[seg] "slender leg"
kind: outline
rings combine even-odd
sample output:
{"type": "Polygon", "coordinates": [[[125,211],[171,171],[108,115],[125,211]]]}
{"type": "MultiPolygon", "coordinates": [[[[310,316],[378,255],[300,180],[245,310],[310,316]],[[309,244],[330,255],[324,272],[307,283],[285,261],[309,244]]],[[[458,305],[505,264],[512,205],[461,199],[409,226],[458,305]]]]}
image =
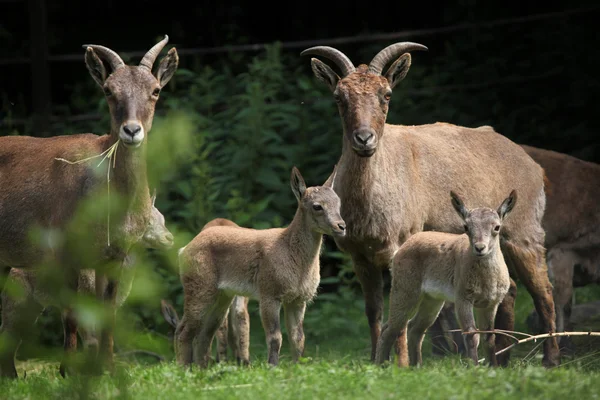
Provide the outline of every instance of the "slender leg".
{"type": "Polygon", "coordinates": [[[233,356],[239,364],[240,363],[239,352],[240,354],[239,345],[239,341],[237,337],[239,333],[238,330],[240,328],[236,327],[235,312],[235,304],[237,296],[234,299],[227,316],[228,323],[227,338],[228,344],[231,348],[233,356]]]}
{"type": "Polygon", "coordinates": [[[64,355],[65,359],[61,362],[59,370],[62,377],[66,377],[68,361],[77,350],[77,342],[78,324],[72,308],[66,308],[62,313],[63,332],[64,344],[64,355]]]}
{"type": "Polygon", "coordinates": [[[6,266],[0,266],[0,292],[4,292],[4,287],[9,275],[11,268],[12,267],[6,266]]]}
{"type": "Polygon", "coordinates": [[[377,345],[382,325],[384,301],[383,300],[383,280],[382,271],[374,266],[370,265],[363,261],[353,257],[354,270],[361,285],[365,301],[365,312],[369,323],[371,340],[371,361],[375,360],[377,345]]]}
{"type": "MultiPolygon", "coordinates": [[[[220,324],[215,326],[209,341],[205,340],[207,333],[203,325],[208,319],[209,315],[219,300],[220,293],[217,288],[216,276],[210,275],[202,275],[189,271],[187,264],[180,264],[181,273],[180,277],[184,292],[184,310],[182,318],[177,326],[174,337],[174,344],[177,362],[181,365],[190,366],[194,359],[194,355],[198,356],[195,361],[202,366],[208,363],[210,347],[214,334],[220,324]]],[[[224,315],[228,305],[222,311],[224,315]]]]}
{"type": "Polygon", "coordinates": [[[200,329],[200,319],[195,315],[189,314],[185,312],[176,329],[174,339],[175,343],[176,359],[179,364],[185,366],[192,365],[194,352],[193,341],[200,329]]]}
{"type": "MultiPolygon", "coordinates": [[[[491,307],[483,309],[477,309],[476,312],[478,316],[480,323],[480,330],[486,331],[490,331],[494,329],[494,323],[498,305],[496,305],[491,307]]],[[[487,333],[485,336],[485,342],[486,352],[488,355],[489,366],[498,366],[497,358],[495,353],[496,351],[496,347],[495,342],[496,338],[495,334],[491,333],[487,333]]]]}
{"type": "Polygon", "coordinates": [[[194,357],[196,364],[203,368],[207,367],[210,359],[210,347],[219,328],[222,324],[232,301],[232,296],[222,293],[218,293],[214,302],[208,306],[207,311],[200,313],[201,317],[200,322],[200,329],[196,337],[196,342],[194,348],[194,357]]]}
{"type": "Polygon", "coordinates": [[[397,367],[407,367],[409,364],[409,357],[407,334],[407,330],[406,325],[400,332],[396,341],[398,350],[397,367]]]}
{"type": "Polygon", "coordinates": [[[392,276],[392,286],[390,294],[389,311],[388,321],[384,326],[376,347],[376,356],[375,363],[381,364],[389,360],[392,346],[396,343],[398,350],[398,367],[408,366],[409,360],[409,356],[407,346],[407,340],[406,329],[408,322],[418,309],[421,298],[420,291],[420,282],[417,284],[409,284],[403,280],[401,271],[393,271],[392,276]],[[402,277],[398,280],[396,276],[402,277]]]}
{"type": "MultiPolygon", "coordinates": [[[[77,349],[77,341],[78,323],[72,307],[72,300],[68,300],[68,298],[61,294],[62,299],[61,304],[63,305],[62,310],[61,317],[63,325],[63,346],[64,350],[63,359],[60,364],[59,370],[60,374],[63,378],[66,377],[67,373],[73,371],[73,357],[77,349]]],[[[73,298],[77,295],[78,284],[79,280],[79,275],[77,271],[72,271],[67,274],[67,289],[69,292],[64,294],[73,298]]]]}
{"type": "Polygon", "coordinates": [[[274,366],[278,365],[279,361],[279,354],[282,342],[282,338],[280,324],[280,314],[281,302],[277,300],[265,298],[260,301],[260,310],[261,318],[266,337],[268,352],[268,363],[274,366]]]}
{"type": "MultiPolygon", "coordinates": [[[[544,248],[540,245],[532,248],[533,244],[528,247],[520,247],[509,242],[505,242],[505,246],[506,254],[517,275],[526,287],[533,299],[544,332],[552,333],[556,332],[554,302],[552,292],[552,286],[549,280],[544,248]]],[[[556,337],[550,337],[544,341],[544,357],[542,362],[544,366],[549,367],[560,365],[560,354],[556,337]]]]}
{"type": "MultiPolygon", "coordinates": [[[[517,286],[513,279],[511,279],[508,293],[498,307],[495,322],[495,328],[510,331],[514,331],[515,322],[514,317],[514,308],[517,292],[517,286]]],[[[512,343],[510,339],[503,335],[499,335],[496,339],[496,352],[507,347],[512,343]]],[[[498,365],[507,367],[510,356],[510,350],[497,356],[498,365]]]]}
{"type": "MultiPolygon", "coordinates": [[[[440,313],[441,318],[443,315],[442,323],[444,330],[448,331],[460,329],[460,327],[457,321],[453,303],[446,302],[440,313]]],[[[451,343],[450,345],[454,353],[466,355],[466,350],[464,345],[464,341],[462,333],[458,331],[452,332],[449,336],[451,343]]]]}
{"type": "Polygon", "coordinates": [[[116,299],[119,281],[120,279],[110,276],[107,281],[105,296],[105,303],[108,307],[108,317],[101,330],[101,336],[99,348],[99,354],[102,360],[102,365],[106,366],[107,369],[112,372],[114,368],[114,330],[116,322],[116,299]]]}
{"type": "Polygon", "coordinates": [[[445,333],[444,324],[442,321],[446,317],[441,312],[439,316],[435,321],[427,332],[430,338],[432,345],[432,351],[433,355],[438,356],[444,356],[449,353],[454,352],[454,346],[451,347],[448,343],[445,333]]]}
{"type": "Polygon", "coordinates": [[[249,348],[249,329],[248,298],[240,296],[235,296],[230,310],[229,319],[230,333],[229,341],[232,345],[238,364],[247,365],[250,363],[249,348]]]}
{"type": "Polygon", "coordinates": [[[462,333],[458,331],[446,334],[447,331],[451,331],[459,329],[454,310],[454,303],[446,302],[441,311],[437,319],[428,331],[430,335],[433,347],[433,353],[439,355],[443,356],[450,353],[457,354],[466,355],[466,350],[464,346],[464,341],[462,333]]]}
{"type": "Polygon", "coordinates": [[[96,353],[98,349],[98,341],[94,331],[92,330],[90,331],[80,326],[79,325],[78,330],[82,342],[83,348],[91,352],[92,353],[96,353]]]}
{"type": "Polygon", "coordinates": [[[293,362],[297,362],[299,358],[303,356],[304,352],[304,346],[305,338],[303,328],[304,312],[305,314],[306,303],[302,302],[296,303],[284,304],[284,311],[286,324],[293,362]]]}
{"type": "Polygon", "coordinates": [[[469,333],[475,331],[476,329],[475,321],[473,313],[473,304],[457,299],[455,306],[457,317],[463,333],[467,333],[465,336],[465,343],[468,357],[471,358],[475,365],[478,365],[478,355],[477,350],[479,343],[479,334],[469,333]]]}
{"type": "MultiPolygon", "coordinates": [[[[553,296],[555,305],[556,319],[556,328],[557,332],[564,332],[567,327],[570,323],[571,304],[574,290],[573,285],[575,265],[579,259],[572,252],[559,249],[554,249],[549,251],[547,256],[550,280],[553,286],[553,296]]],[[[561,346],[561,350],[566,350],[573,347],[573,344],[569,337],[558,337],[557,340],[561,346]]]]}
{"type": "Polygon", "coordinates": [[[408,325],[408,343],[410,364],[416,366],[422,366],[422,353],[421,349],[426,330],[435,322],[445,302],[428,296],[424,296],[419,306],[419,308],[416,314],[410,321],[408,325]]]}
{"type": "Polygon", "coordinates": [[[42,312],[43,307],[34,301],[32,294],[32,287],[25,282],[16,281],[9,284],[22,285],[26,295],[25,297],[10,296],[5,289],[2,293],[2,324],[0,327],[0,357],[0,377],[12,378],[15,379],[18,377],[15,365],[15,357],[19,347],[22,342],[29,343],[34,340],[34,326],[36,318],[42,312]]]}
{"type": "Polygon", "coordinates": [[[227,317],[230,311],[229,309],[225,312],[225,316],[222,323],[219,327],[216,334],[217,338],[217,344],[218,344],[217,348],[216,361],[219,362],[223,362],[227,361],[227,352],[228,342],[227,338],[228,334],[228,319],[227,317]]]}

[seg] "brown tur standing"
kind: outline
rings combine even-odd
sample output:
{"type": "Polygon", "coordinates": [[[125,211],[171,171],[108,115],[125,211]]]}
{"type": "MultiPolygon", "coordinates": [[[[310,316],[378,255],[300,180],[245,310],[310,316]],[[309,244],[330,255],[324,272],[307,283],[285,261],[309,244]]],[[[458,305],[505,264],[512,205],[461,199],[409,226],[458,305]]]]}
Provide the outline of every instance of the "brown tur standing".
{"type": "MultiPolygon", "coordinates": [[[[106,295],[98,288],[97,297],[107,302],[111,309],[100,338],[100,354],[109,367],[112,365],[116,294],[121,266],[131,246],[141,239],[150,219],[151,203],[147,179],[146,156],[146,137],[151,128],[156,104],[161,90],[177,70],[178,55],[173,47],[160,63],[155,76],[151,72],[157,56],[168,41],[166,37],[148,51],[138,66],[129,66],[113,51],[100,45],[86,45],[85,62],[92,77],[103,90],[110,110],[111,120],[110,133],[100,136],[93,134],[80,134],[43,138],[20,136],[0,137],[0,268],[5,279],[11,267],[26,268],[45,266],[56,269],[53,275],[59,280],[52,286],[70,289],[65,293],[76,293],[80,269],[96,269],[96,288],[107,287],[106,295]],[[110,192],[113,206],[108,224],[106,208],[93,219],[87,211],[93,210],[95,196],[107,194],[107,173],[106,168],[110,168],[110,192]],[[119,142],[116,158],[97,167],[99,158],[86,162],[74,164],[70,163],[103,153],[119,142]],[[112,69],[108,74],[105,63],[112,69]],[[110,244],[106,239],[110,232],[110,244]]],[[[16,377],[16,371],[2,362],[0,366],[0,375],[16,377]]],[[[72,342],[73,334],[65,338],[65,350],[70,351],[77,345],[72,342]]],[[[61,289],[61,303],[67,308],[71,302],[61,289]]],[[[65,323],[76,329],[76,320],[68,315],[65,323]]],[[[2,354],[2,360],[6,361],[10,355],[2,354]]]]}
{"type": "Polygon", "coordinates": [[[547,204],[543,224],[546,234],[547,259],[550,278],[553,283],[557,331],[562,332],[570,326],[569,322],[574,284],[581,286],[600,282],[600,165],[582,160],[565,154],[524,145],[521,146],[545,170],[549,183],[547,194],[547,204]]]}
{"type": "MultiPolygon", "coordinates": [[[[390,45],[379,52],[368,65],[354,66],[348,57],[338,50],[327,46],[309,48],[300,54],[322,56],[334,62],[341,71],[340,77],[327,65],[315,58],[311,59],[312,70],[317,78],[327,84],[333,93],[341,117],[343,133],[342,155],[339,159],[335,187],[342,204],[342,217],[348,225],[347,236],[334,238],[339,248],[351,255],[354,269],[362,286],[371,336],[371,358],[374,359],[383,315],[383,283],[382,270],[389,267],[394,255],[405,241],[416,232],[431,230],[455,233],[461,232],[463,226],[455,219],[453,207],[439,207],[439,199],[445,198],[451,189],[464,193],[467,206],[496,207],[510,190],[516,189],[520,196],[520,204],[515,208],[513,218],[507,222],[501,235],[501,248],[512,275],[521,279],[530,293],[541,317],[544,331],[555,332],[555,310],[545,259],[544,234],[541,224],[545,206],[544,175],[542,168],[529,157],[521,147],[488,126],[469,128],[446,123],[411,126],[385,124],[393,88],[407,75],[411,62],[410,51],[427,49],[420,44],[404,42],[390,45]],[[386,73],[382,75],[383,68],[393,61],[386,73]]],[[[495,327],[512,330],[514,324],[514,301],[517,286],[511,279],[511,289],[498,310],[495,327]]],[[[559,365],[560,359],[556,338],[545,341],[543,364],[547,366],[559,365]]],[[[497,346],[502,348],[509,344],[505,338],[498,338],[497,346]]],[[[509,360],[505,352],[498,362],[505,365],[509,360]]]]}

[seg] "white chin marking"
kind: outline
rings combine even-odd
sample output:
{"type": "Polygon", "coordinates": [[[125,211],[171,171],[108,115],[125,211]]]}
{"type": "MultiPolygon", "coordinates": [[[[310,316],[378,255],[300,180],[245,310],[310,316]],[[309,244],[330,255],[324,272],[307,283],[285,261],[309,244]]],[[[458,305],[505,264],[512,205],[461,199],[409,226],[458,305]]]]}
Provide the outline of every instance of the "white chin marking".
{"type": "Polygon", "coordinates": [[[133,138],[129,135],[122,131],[119,134],[119,138],[120,140],[125,146],[130,147],[138,147],[143,142],[145,135],[143,128],[142,130],[137,133],[136,134],[133,138]]]}
{"type": "Polygon", "coordinates": [[[125,147],[132,148],[136,148],[140,146],[141,142],[137,143],[133,142],[122,141],[125,146],[125,147]]]}

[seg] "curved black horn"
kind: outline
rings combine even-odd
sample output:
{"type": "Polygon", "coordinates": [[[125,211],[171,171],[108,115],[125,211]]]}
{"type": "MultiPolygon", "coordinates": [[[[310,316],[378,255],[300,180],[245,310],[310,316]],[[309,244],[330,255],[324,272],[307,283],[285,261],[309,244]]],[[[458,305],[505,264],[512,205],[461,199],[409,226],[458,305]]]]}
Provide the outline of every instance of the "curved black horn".
{"type": "Polygon", "coordinates": [[[164,39],[152,47],[144,56],[139,65],[147,68],[151,70],[154,63],[157,57],[167,43],[169,39],[168,35],[165,35],[164,39]]]}
{"type": "Polygon", "coordinates": [[[326,46],[315,46],[307,49],[301,52],[301,56],[308,55],[312,54],[313,55],[323,56],[336,63],[337,66],[341,69],[342,73],[342,78],[346,76],[355,70],[354,65],[346,55],[340,51],[334,48],[326,46]]]}
{"type": "Polygon", "coordinates": [[[93,49],[101,58],[103,58],[108,62],[112,69],[114,71],[124,66],[124,62],[118,54],[112,50],[108,48],[103,46],[90,44],[87,44],[82,46],[82,47],[87,49],[89,47],[93,49]]]}
{"type": "Polygon", "coordinates": [[[372,60],[369,65],[369,71],[374,72],[372,73],[380,74],[387,63],[405,53],[416,50],[421,50],[426,51],[429,49],[425,46],[417,43],[409,42],[400,42],[388,46],[379,52],[372,60]]]}

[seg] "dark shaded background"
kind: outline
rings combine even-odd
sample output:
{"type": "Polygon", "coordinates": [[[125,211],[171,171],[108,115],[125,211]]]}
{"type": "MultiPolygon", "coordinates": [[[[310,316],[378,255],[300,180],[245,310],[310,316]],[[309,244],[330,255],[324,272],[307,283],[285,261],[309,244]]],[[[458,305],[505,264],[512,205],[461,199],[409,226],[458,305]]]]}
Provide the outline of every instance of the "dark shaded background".
{"type": "MultiPolygon", "coordinates": [[[[82,43],[104,44],[120,52],[145,50],[166,32],[178,49],[211,47],[247,43],[264,43],[333,38],[373,33],[389,33],[407,30],[435,28],[577,9],[596,6],[596,1],[546,2],[475,1],[471,0],[451,1],[435,4],[428,2],[390,2],[378,4],[367,2],[282,2],[269,5],[252,2],[212,2],[116,1],[107,0],[91,2],[67,1],[47,1],[47,43],[50,56],[81,53],[81,61],[53,61],[49,63],[52,105],[68,103],[73,82],[89,79],[83,64],[82,43]]],[[[514,83],[520,90],[518,96],[511,97],[510,82],[502,85],[499,103],[514,109],[559,104],[555,118],[573,125],[587,124],[587,119],[595,113],[598,91],[598,56],[594,48],[598,38],[598,8],[587,11],[534,21],[479,28],[407,38],[426,44],[430,49],[429,54],[417,56],[415,63],[436,69],[444,69],[446,63],[460,64],[463,71],[447,81],[453,85],[485,84],[482,88],[457,92],[456,96],[470,96],[475,103],[480,90],[498,90],[498,84],[486,88],[485,83],[512,77],[525,77],[549,74],[548,78],[514,83]],[[481,69],[474,75],[470,73],[474,66],[484,64],[491,58],[498,59],[495,70],[486,75],[481,69]]],[[[0,1],[0,38],[3,44],[2,59],[29,58],[31,40],[29,18],[42,2],[37,0],[0,1]]],[[[27,63],[0,64],[2,80],[3,116],[12,108],[13,116],[27,117],[32,112],[31,71],[27,63]]],[[[550,139],[543,134],[525,133],[522,142],[576,154],[584,158],[598,161],[597,141],[591,127],[583,134],[579,132],[575,141],[568,132],[551,132],[550,139]]],[[[361,49],[382,47],[392,40],[337,45],[353,59],[368,62],[373,53],[361,53],[361,49]]],[[[476,120],[493,125],[509,137],[519,139],[520,133],[502,129],[502,119],[489,120],[486,109],[467,110],[476,120]]],[[[214,63],[225,53],[200,56],[182,56],[181,67],[190,67],[194,58],[204,65],[214,63]]],[[[422,120],[429,122],[440,119],[433,115],[422,120]]],[[[286,50],[298,56],[302,48],[286,50]]],[[[308,60],[304,60],[306,73],[310,73],[308,60]]],[[[461,123],[460,118],[449,122],[461,123]]]]}

